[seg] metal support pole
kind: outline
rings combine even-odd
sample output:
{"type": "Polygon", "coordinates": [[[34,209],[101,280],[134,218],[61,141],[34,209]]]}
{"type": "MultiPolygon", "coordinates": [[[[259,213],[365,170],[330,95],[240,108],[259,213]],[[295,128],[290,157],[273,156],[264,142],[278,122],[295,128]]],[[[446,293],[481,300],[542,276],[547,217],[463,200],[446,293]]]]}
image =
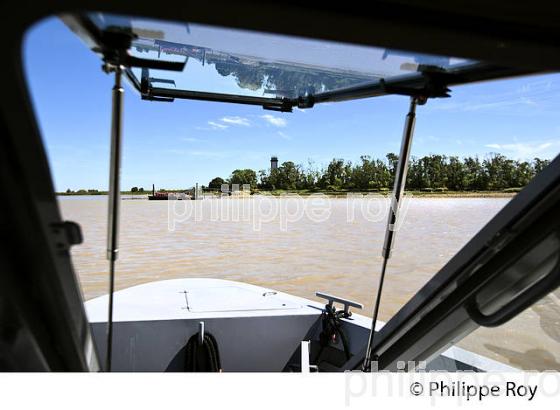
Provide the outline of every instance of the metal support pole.
{"type": "Polygon", "coordinates": [[[122,132],[122,116],[124,89],[121,84],[122,74],[122,67],[118,66],[105,66],[107,72],[114,71],[115,76],[115,80],[112,92],[112,113],[111,136],[110,170],[109,191],[108,214],[107,257],[109,261],[109,298],[107,332],[107,346],[105,371],[110,372],[111,370],[113,333],[113,299],[115,279],[115,265],[118,255],[119,209],[120,207],[120,176],[121,154],[122,132]]]}
{"type": "Polygon", "coordinates": [[[382,254],[383,260],[381,272],[373,314],[371,330],[369,336],[365,359],[362,368],[363,371],[370,371],[372,359],[373,350],[374,346],[373,344],[383,286],[388,259],[390,258],[397,227],[397,217],[406,182],[409,158],[411,149],[415,123],[415,112],[418,101],[417,97],[411,97],[409,112],[406,117],[400,153],[396,169],[392,200],[388,218],[384,245],[382,254]]]}

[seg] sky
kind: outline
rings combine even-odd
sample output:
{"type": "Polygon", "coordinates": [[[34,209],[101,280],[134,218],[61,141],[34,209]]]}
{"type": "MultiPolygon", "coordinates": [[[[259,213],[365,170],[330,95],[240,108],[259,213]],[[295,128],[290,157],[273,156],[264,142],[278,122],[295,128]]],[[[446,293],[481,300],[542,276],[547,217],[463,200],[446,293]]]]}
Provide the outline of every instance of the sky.
{"type": "MultiPolygon", "coordinates": [[[[252,106],[183,100],[167,103],[142,101],[132,88],[125,86],[122,189],[134,187],[186,188],[198,183],[205,185],[216,176],[227,178],[234,169],[249,168],[256,170],[268,169],[271,155],[279,156],[279,162],[292,161],[306,166],[310,160],[320,169],[334,157],[357,162],[362,154],[383,159],[388,152],[398,153],[404,120],[409,104],[408,97],[391,96],[315,106],[308,110],[296,110],[292,113],[279,113],[252,106]]],[[[107,189],[109,176],[109,142],[112,77],[101,70],[101,61],[59,19],[51,18],[40,22],[30,30],[24,41],[24,63],[31,96],[50,164],[56,190],[107,189]]],[[[548,74],[454,87],[451,98],[430,100],[426,105],[418,107],[412,155],[418,157],[431,154],[483,157],[491,153],[500,153],[519,160],[530,160],[535,157],[552,160],[560,151],[560,74],[548,74]]]]}

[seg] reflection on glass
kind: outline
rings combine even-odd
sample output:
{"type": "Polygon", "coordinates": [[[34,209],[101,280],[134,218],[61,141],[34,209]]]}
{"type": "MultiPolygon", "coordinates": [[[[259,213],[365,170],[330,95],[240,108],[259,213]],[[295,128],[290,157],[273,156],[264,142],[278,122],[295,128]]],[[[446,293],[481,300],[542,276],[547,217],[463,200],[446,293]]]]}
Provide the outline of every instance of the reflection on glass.
{"type": "Polygon", "coordinates": [[[459,64],[464,64],[465,60],[447,57],[426,55],[401,51],[262,33],[192,24],[162,22],[153,20],[127,18],[103,14],[90,14],[91,19],[102,29],[113,27],[132,30],[137,36],[132,45],[132,53],[139,57],[172,61],[188,61],[183,73],[159,72],[149,72],[152,77],[173,80],[177,89],[258,96],[295,98],[301,96],[340,89],[377,80],[418,71],[419,66],[434,66],[441,69],[447,69],[459,64]]]}

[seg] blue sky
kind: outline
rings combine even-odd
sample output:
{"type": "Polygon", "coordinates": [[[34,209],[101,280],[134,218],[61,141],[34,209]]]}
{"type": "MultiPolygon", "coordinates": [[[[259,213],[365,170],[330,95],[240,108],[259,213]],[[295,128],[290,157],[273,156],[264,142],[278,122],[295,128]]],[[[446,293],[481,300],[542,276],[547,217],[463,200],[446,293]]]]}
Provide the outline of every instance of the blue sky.
{"type": "MultiPolygon", "coordinates": [[[[178,100],[171,104],[143,101],[127,86],[125,99],[122,185],[125,190],[133,186],[151,187],[152,182],[163,188],[187,188],[198,182],[205,185],[214,176],[228,177],[232,170],[239,168],[266,169],[271,155],[278,155],[280,162],[289,160],[306,165],[310,159],[319,167],[324,166],[334,157],[355,161],[364,154],[382,158],[387,152],[398,152],[408,101],[406,97],[393,96],[318,106],[310,110],[278,113],[251,106],[178,100]]],[[[57,191],[72,189],[106,189],[108,180],[110,109],[112,77],[101,72],[101,61],[57,19],[52,18],[39,23],[28,34],[24,43],[25,66],[31,94],[48,155],[57,191]]],[[[476,155],[483,157],[491,152],[498,152],[517,159],[552,158],[560,152],[560,74],[544,75],[455,87],[450,99],[433,100],[418,108],[416,130],[412,155],[421,156],[432,153],[463,156],[476,155]]]]}

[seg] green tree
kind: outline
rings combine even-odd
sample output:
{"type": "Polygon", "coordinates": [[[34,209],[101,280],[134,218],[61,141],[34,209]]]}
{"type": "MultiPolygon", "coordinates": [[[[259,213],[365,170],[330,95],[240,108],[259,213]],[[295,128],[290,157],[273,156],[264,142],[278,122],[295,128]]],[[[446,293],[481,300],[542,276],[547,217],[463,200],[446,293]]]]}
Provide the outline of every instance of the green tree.
{"type": "Polygon", "coordinates": [[[550,161],[551,160],[544,160],[537,158],[536,157],[533,161],[533,166],[535,174],[536,174],[540,173],[543,169],[549,165],[550,161]]]}
{"type": "Polygon", "coordinates": [[[466,167],[464,163],[456,156],[451,156],[445,166],[446,174],[446,183],[445,187],[451,190],[461,191],[466,189],[466,173],[465,171],[466,167]]]}
{"type": "Polygon", "coordinates": [[[313,161],[309,158],[307,167],[305,171],[302,171],[301,179],[303,180],[304,188],[309,189],[315,189],[319,180],[321,176],[321,173],[313,161]]]}
{"type": "Polygon", "coordinates": [[[513,183],[515,186],[513,187],[522,187],[528,184],[535,175],[535,171],[530,163],[526,161],[519,163],[517,161],[515,168],[515,174],[513,183]]]}
{"type": "Polygon", "coordinates": [[[277,189],[281,189],[290,190],[299,189],[303,188],[304,182],[303,174],[301,170],[301,166],[295,164],[291,161],[287,161],[282,163],[276,170],[272,170],[270,177],[271,182],[277,189]]]}
{"type": "Polygon", "coordinates": [[[488,182],[487,187],[491,190],[500,190],[508,187],[508,175],[510,172],[509,168],[509,164],[506,164],[507,158],[501,154],[491,153],[483,162],[483,166],[486,173],[488,182]]]}
{"type": "Polygon", "coordinates": [[[241,186],[246,184],[250,185],[251,189],[254,189],[257,185],[257,180],[256,171],[249,169],[237,169],[232,172],[229,181],[230,184],[238,184],[241,186]]]}
{"type": "Polygon", "coordinates": [[[215,177],[209,182],[208,187],[208,188],[215,189],[221,189],[221,186],[226,183],[224,179],[220,177],[215,177]]]}
{"type": "Polygon", "coordinates": [[[257,186],[261,189],[272,189],[272,187],[269,180],[269,175],[266,170],[259,170],[258,173],[258,181],[257,186]]]}
{"type": "Polygon", "coordinates": [[[348,168],[346,168],[347,177],[349,182],[345,187],[352,189],[363,190],[377,190],[388,187],[391,179],[391,175],[387,166],[382,160],[374,160],[369,156],[365,155],[360,157],[361,163],[355,164],[348,172],[348,168]]]}
{"type": "Polygon", "coordinates": [[[340,189],[344,186],[347,181],[347,175],[348,169],[343,159],[333,159],[328,165],[326,170],[323,175],[321,179],[323,187],[327,188],[336,189],[340,189]]]}
{"type": "MultiPolygon", "coordinates": [[[[452,190],[456,191],[471,190],[498,190],[523,187],[539,172],[551,162],[535,158],[532,162],[512,160],[500,154],[490,154],[481,162],[478,157],[468,157],[461,159],[456,156],[449,156],[433,154],[419,158],[411,157],[407,177],[407,190],[452,190]]],[[[325,168],[319,170],[311,160],[306,168],[289,161],[283,163],[275,170],[260,170],[258,174],[249,169],[235,170],[230,177],[229,183],[250,184],[252,188],[257,186],[261,189],[282,189],[286,190],[313,189],[379,190],[392,188],[398,157],[395,153],[388,153],[383,161],[364,154],[356,164],[335,157],[325,168]]],[[[216,178],[212,181],[222,182],[221,178],[216,178]]]]}

